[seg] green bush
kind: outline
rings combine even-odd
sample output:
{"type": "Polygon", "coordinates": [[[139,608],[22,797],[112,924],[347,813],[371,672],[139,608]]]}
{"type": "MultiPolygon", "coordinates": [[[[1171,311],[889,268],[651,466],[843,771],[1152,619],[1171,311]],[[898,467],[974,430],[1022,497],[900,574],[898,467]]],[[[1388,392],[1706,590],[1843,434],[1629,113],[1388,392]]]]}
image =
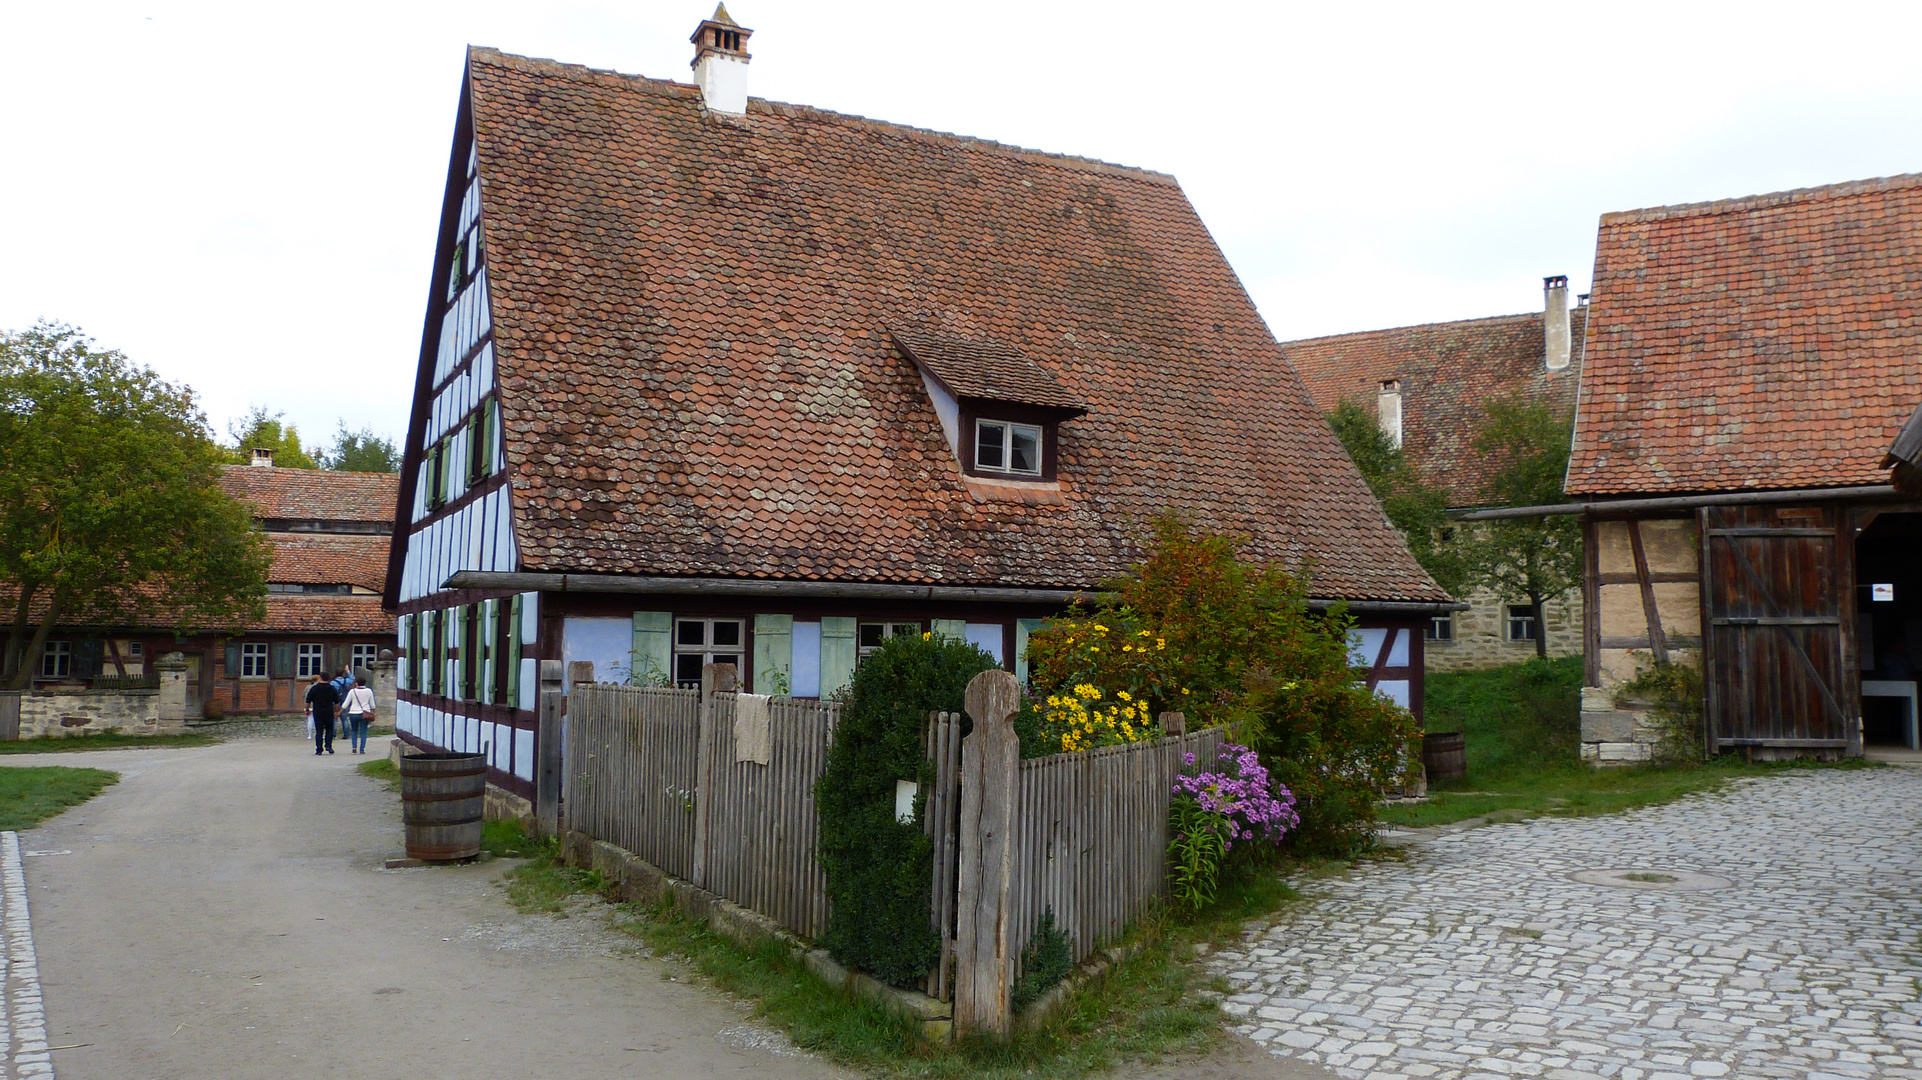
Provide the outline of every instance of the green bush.
{"type": "Polygon", "coordinates": [[[1702,669],[1695,661],[1682,661],[1660,664],[1651,657],[1643,658],[1635,677],[1617,688],[1616,701],[1618,705],[1640,702],[1650,704],[1648,723],[1659,733],[1653,753],[1657,760],[1670,763],[1700,762],[1705,755],[1705,690],[1702,669]]]}
{"type": "Polygon", "coordinates": [[[1069,974],[1073,967],[1073,936],[1057,927],[1053,910],[1049,905],[1022,953],[1022,975],[1011,991],[1011,1007],[1017,1012],[1026,1008],[1069,974]]]}
{"type": "Polygon", "coordinates": [[[929,921],[933,848],[920,823],[926,792],[935,778],[921,741],[929,712],[963,710],[966,686],[978,673],[999,667],[992,657],[976,647],[951,638],[927,635],[894,637],[862,661],[845,696],[842,714],[816,793],[820,834],[818,851],[831,904],[825,946],[839,962],[897,986],[910,986],[932,969],[939,956],[939,940],[929,921]],[[912,823],[900,823],[895,816],[895,789],[898,780],[915,780],[921,786],[912,823]]]}
{"type": "Polygon", "coordinates": [[[1469,779],[1451,784],[1480,788],[1514,774],[1533,774],[1543,769],[1578,768],[1580,687],[1583,681],[1583,658],[1577,656],[1545,660],[1537,659],[1490,669],[1429,674],[1425,681],[1426,731],[1465,733],[1469,779]]]}

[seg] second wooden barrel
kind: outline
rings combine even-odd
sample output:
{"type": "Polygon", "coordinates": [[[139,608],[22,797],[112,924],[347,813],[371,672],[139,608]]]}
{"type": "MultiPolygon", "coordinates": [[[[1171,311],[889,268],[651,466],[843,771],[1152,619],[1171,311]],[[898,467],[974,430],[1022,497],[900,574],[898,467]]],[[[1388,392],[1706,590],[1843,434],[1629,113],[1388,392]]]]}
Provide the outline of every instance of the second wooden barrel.
{"type": "Polygon", "coordinates": [[[427,753],[402,756],[400,765],[406,852],[412,858],[435,861],[457,860],[476,856],[480,851],[485,793],[486,765],[483,755],[456,753],[427,753]]]}
{"type": "Polygon", "coordinates": [[[1449,733],[1427,733],[1423,735],[1422,750],[1423,763],[1427,778],[1431,782],[1465,777],[1466,770],[1464,732],[1457,731],[1449,733]]]}

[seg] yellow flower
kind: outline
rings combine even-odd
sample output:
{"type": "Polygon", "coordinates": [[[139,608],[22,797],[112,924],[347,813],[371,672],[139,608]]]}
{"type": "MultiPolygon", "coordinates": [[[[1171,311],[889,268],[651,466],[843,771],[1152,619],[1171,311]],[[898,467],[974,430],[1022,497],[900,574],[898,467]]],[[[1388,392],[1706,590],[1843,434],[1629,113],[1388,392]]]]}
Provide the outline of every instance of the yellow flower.
{"type": "Polygon", "coordinates": [[[1124,644],[1123,649],[1124,653],[1125,652],[1133,651],[1133,645],[1124,644]]]}
{"type": "Polygon", "coordinates": [[[1109,632],[1109,628],[1103,625],[1096,623],[1098,624],[1094,624],[1094,628],[1098,631],[1105,633],[1109,632]]]}
{"type": "Polygon", "coordinates": [[[924,632],[922,636],[923,640],[930,640],[932,636],[932,632],[924,632]]]}
{"type": "Polygon", "coordinates": [[[1133,701],[1132,697],[1128,691],[1122,690],[1124,691],[1118,691],[1116,696],[1123,701],[1133,701]]]}
{"type": "Polygon", "coordinates": [[[1156,641],[1158,650],[1165,650],[1166,646],[1165,639],[1157,638],[1156,641]]]}
{"type": "Polygon", "coordinates": [[[1146,637],[1150,636],[1150,632],[1146,630],[1141,630],[1137,636],[1146,637]]]}
{"type": "Polygon", "coordinates": [[[1098,653],[1100,650],[1099,646],[1091,646],[1089,651],[1093,652],[1098,653]]]}
{"type": "Polygon", "coordinates": [[[1187,688],[1182,688],[1181,693],[1185,696],[1190,694],[1190,690],[1187,688]]]}

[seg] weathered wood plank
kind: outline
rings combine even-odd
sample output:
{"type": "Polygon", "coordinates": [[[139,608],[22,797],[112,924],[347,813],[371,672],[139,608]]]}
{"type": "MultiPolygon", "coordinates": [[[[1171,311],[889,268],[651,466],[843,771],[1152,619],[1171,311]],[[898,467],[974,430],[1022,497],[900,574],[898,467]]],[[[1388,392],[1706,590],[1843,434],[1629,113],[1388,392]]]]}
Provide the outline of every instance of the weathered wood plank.
{"type": "Polygon", "coordinates": [[[1009,722],[1020,701],[1019,687],[1010,673],[994,670],[977,675],[967,688],[966,705],[975,727],[964,741],[961,781],[960,859],[958,880],[956,986],[953,1012],[956,1033],[1004,1037],[1009,1031],[1010,952],[1009,895],[1013,865],[1011,834],[1019,756],[1018,738],[1009,722]]]}

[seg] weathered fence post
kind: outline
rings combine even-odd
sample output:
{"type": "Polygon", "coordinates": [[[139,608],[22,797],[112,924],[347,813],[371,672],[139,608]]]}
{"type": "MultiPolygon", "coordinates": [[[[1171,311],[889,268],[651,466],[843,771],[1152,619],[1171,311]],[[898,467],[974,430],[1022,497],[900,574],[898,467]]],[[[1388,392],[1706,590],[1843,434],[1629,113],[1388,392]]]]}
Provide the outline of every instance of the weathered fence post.
{"type": "Polygon", "coordinates": [[[715,783],[711,759],[718,710],[715,694],[736,692],[738,688],[738,672],[733,664],[707,664],[703,668],[696,755],[695,819],[694,842],[690,881],[697,887],[706,888],[712,795],[715,783]]]}
{"type": "Polygon", "coordinates": [[[536,819],[538,828],[545,836],[558,836],[560,831],[560,800],[561,796],[563,744],[561,728],[565,699],[562,689],[563,664],[559,661],[544,660],[539,663],[539,722],[536,753],[536,819]]]}
{"type": "Polygon", "coordinates": [[[1010,721],[1020,702],[1020,688],[1012,674],[996,669],[976,676],[966,689],[966,709],[974,721],[973,731],[962,742],[954,1018],[956,1034],[982,1033],[1005,1038],[1010,1028],[1011,915],[1010,904],[1013,805],[1020,743],[1010,721]]]}
{"type": "Polygon", "coordinates": [[[1177,737],[1185,734],[1185,713],[1178,711],[1168,711],[1160,714],[1158,719],[1161,732],[1164,737],[1177,737]]]}

